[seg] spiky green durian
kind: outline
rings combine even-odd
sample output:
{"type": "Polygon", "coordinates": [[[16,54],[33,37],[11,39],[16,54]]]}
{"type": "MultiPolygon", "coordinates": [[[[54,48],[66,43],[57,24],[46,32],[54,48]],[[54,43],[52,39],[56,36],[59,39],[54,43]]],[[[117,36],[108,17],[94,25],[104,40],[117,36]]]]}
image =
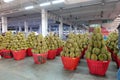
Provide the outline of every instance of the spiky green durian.
{"type": "Polygon", "coordinates": [[[100,54],[98,57],[99,60],[102,61],[106,61],[107,59],[107,55],[105,54],[100,54]]]}
{"type": "Polygon", "coordinates": [[[86,59],[90,59],[91,57],[91,53],[87,51],[85,55],[86,59]]]}
{"type": "Polygon", "coordinates": [[[77,40],[79,38],[75,38],[78,37],[74,34],[72,33],[67,36],[69,36],[64,45],[63,49],[64,55],[63,54],[62,52],[61,55],[62,56],[67,56],[65,57],[75,58],[79,58],[81,54],[80,51],[80,49],[78,45],[77,40]]]}
{"type": "Polygon", "coordinates": [[[16,35],[14,35],[12,40],[10,44],[11,47],[10,48],[11,50],[15,50],[15,51],[19,50],[26,49],[28,48],[26,42],[25,35],[22,33],[21,32],[17,33],[16,35]]]}
{"type": "Polygon", "coordinates": [[[45,40],[43,36],[42,35],[41,33],[40,36],[39,34],[36,38],[36,42],[35,40],[36,43],[33,48],[32,51],[33,53],[37,54],[46,53],[48,50],[48,48],[45,40]]]}
{"type": "Polygon", "coordinates": [[[33,48],[35,44],[36,38],[36,36],[34,32],[31,32],[28,36],[26,41],[28,48],[33,48]]]}
{"type": "Polygon", "coordinates": [[[96,54],[91,54],[91,60],[97,60],[98,59],[96,54]]]}

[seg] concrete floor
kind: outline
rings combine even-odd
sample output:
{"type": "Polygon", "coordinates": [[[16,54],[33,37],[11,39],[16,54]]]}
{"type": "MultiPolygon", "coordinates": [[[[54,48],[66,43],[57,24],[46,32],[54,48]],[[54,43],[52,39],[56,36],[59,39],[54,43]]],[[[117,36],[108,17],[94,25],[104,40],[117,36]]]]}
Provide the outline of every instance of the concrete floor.
{"type": "Polygon", "coordinates": [[[86,62],[86,60],[82,59],[77,69],[78,70],[72,71],[70,71],[64,70],[60,57],[58,57],[54,60],[48,60],[47,63],[40,65],[34,64],[33,58],[31,57],[29,57],[24,60],[18,61],[16,61],[12,59],[4,59],[0,60],[0,80],[116,80],[116,72],[117,74],[116,64],[113,62],[111,62],[108,70],[106,74],[106,76],[102,77],[101,76],[97,76],[89,74],[88,68],[86,62]]]}

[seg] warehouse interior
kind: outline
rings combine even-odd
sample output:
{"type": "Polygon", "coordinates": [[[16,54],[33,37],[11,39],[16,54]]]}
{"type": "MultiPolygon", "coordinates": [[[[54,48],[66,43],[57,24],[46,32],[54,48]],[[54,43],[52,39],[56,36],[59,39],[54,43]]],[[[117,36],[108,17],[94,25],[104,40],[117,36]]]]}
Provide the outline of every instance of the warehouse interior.
{"type": "MultiPolygon", "coordinates": [[[[0,34],[3,35],[7,32],[11,30],[12,34],[16,34],[20,32],[24,33],[26,38],[30,33],[34,32],[37,35],[42,34],[43,37],[45,37],[52,33],[58,35],[59,39],[63,40],[66,45],[69,33],[80,34],[84,34],[88,33],[90,35],[95,31],[91,30],[96,27],[100,26],[103,31],[108,31],[104,33],[103,34],[103,38],[109,37],[110,32],[118,32],[117,28],[120,24],[120,0],[0,0],[0,34]]],[[[115,80],[119,80],[117,75],[118,69],[118,65],[116,66],[115,60],[111,60],[107,71],[105,75],[103,76],[90,74],[90,73],[87,62],[85,56],[80,59],[76,70],[68,70],[64,69],[63,64],[61,56],[57,56],[54,60],[46,60],[48,61],[44,64],[40,64],[40,65],[34,63],[33,57],[27,57],[23,60],[17,61],[12,58],[8,59],[3,58],[2,54],[3,54],[1,47],[0,48],[0,53],[1,57],[0,62],[0,80],[82,80],[115,80]]],[[[6,40],[0,37],[0,46],[4,46],[2,44],[2,40],[6,40]]],[[[18,44],[13,42],[10,45],[7,43],[5,44],[10,46],[18,44]]],[[[13,38],[10,42],[15,40],[17,38],[13,38]]],[[[118,34],[117,36],[117,42],[118,40],[118,34]]],[[[88,47],[91,44],[87,44],[88,47]]],[[[63,52],[64,50],[64,44],[63,46],[63,52]]],[[[109,47],[106,43],[107,48],[109,47]]],[[[88,41],[90,41],[89,38],[88,41]]],[[[14,57],[14,55],[11,56],[14,57]]],[[[114,38],[116,37],[111,37],[114,38]]],[[[70,61],[69,64],[71,63],[70,61]]]]}

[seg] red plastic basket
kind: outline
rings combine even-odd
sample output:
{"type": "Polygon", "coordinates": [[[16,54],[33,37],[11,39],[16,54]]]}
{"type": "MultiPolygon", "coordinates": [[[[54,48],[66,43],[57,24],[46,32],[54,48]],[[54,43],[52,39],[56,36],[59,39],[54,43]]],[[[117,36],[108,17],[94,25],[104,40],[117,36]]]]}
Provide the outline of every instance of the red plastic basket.
{"type": "Polygon", "coordinates": [[[27,52],[27,56],[32,56],[33,55],[32,50],[32,48],[28,48],[26,52],[27,52]]]}
{"type": "Polygon", "coordinates": [[[105,75],[109,65],[110,61],[98,61],[87,59],[88,69],[89,67],[89,72],[92,74],[103,76],[105,75]]]}
{"type": "Polygon", "coordinates": [[[57,51],[56,56],[59,56],[61,52],[63,49],[62,47],[58,48],[57,51]]]}
{"type": "Polygon", "coordinates": [[[0,50],[0,54],[2,57],[2,50],[0,50]]]}
{"type": "Polygon", "coordinates": [[[3,51],[6,49],[1,49],[0,52],[0,54],[3,58],[3,51]]]}
{"type": "Polygon", "coordinates": [[[86,47],[81,53],[81,57],[79,58],[84,58],[85,53],[87,49],[86,47]]]}
{"type": "Polygon", "coordinates": [[[117,61],[117,54],[113,53],[111,54],[112,58],[113,61],[117,61]]]}
{"type": "Polygon", "coordinates": [[[7,50],[5,49],[1,51],[2,56],[7,59],[9,59],[13,57],[13,56],[11,52],[11,50],[7,50]]]}
{"type": "Polygon", "coordinates": [[[26,56],[26,50],[21,50],[17,51],[12,51],[13,56],[15,60],[21,60],[25,58],[26,56]]]}
{"type": "Polygon", "coordinates": [[[65,57],[63,56],[61,57],[62,61],[63,64],[65,69],[70,70],[75,70],[77,67],[80,60],[80,58],[75,58],[65,57]]]}
{"type": "Polygon", "coordinates": [[[110,53],[114,53],[113,52],[108,46],[107,49],[110,53]]]}
{"type": "Polygon", "coordinates": [[[115,60],[117,67],[118,69],[120,66],[120,60],[117,56],[116,62],[115,60]]]}
{"type": "Polygon", "coordinates": [[[37,54],[33,54],[33,58],[35,63],[37,64],[41,64],[46,62],[47,58],[47,54],[49,53],[45,52],[47,53],[37,54]]]}
{"type": "Polygon", "coordinates": [[[57,51],[57,49],[53,50],[50,50],[49,49],[47,58],[53,60],[51,59],[55,59],[57,51]]]}

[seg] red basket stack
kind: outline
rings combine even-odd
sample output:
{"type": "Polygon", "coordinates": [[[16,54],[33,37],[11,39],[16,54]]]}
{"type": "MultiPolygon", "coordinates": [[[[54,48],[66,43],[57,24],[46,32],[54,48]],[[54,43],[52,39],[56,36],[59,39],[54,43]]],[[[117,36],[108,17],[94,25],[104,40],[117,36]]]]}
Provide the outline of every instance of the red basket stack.
{"type": "Polygon", "coordinates": [[[32,48],[28,48],[27,51],[27,56],[32,56],[33,55],[32,50],[32,48]]]}
{"type": "Polygon", "coordinates": [[[59,56],[61,52],[63,49],[62,47],[58,48],[57,51],[56,56],[59,56]]]}
{"type": "Polygon", "coordinates": [[[110,61],[98,61],[87,59],[87,63],[89,68],[90,73],[93,74],[103,76],[105,75],[109,65],[110,61]]]}
{"type": "Polygon", "coordinates": [[[12,52],[11,54],[11,50],[9,50],[3,49],[2,51],[1,49],[1,54],[4,58],[9,59],[13,57],[12,52]]]}
{"type": "Polygon", "coordinates": [[[112,53],[111,54],[112,60],[116,62],[117,68],[119,68],[120,66],[120,59],[118,59],[117,54],[116,54],[111,50],[107,47],[108,51],[112,53]]]}
{"type": "Polygon", "coordinates": [[[37,54],[33,54],[33,58],[35,63],[37,64],[41,64],[46,62],[47,58],[47,54],[49,53],[45,52],[47,53],[37,54]]]}
{"type": "Polygon", "coordinates": [[[65,57],[63,56],[61,57],[62,61],[63,64],[65,69],[70,70],[75,70],[77,68],[80,58],[75,58],[65,57]]]}
{"type": "Polygon", "coordinates": [[[55,59],[57,51],[57,49],[53,50],[50,50],[49,49],[47,58],[53,60],[51,59],[55,59]]]}
{"type": "Polygon", "coordinates": [[[25,58],[26,56],[26,50],[21,50],[17,51],[12,51],[13,56],[15,60],[21,60],[25,58]]]}
{"type": "Polygon", "coordinates": [[[118,69],[120,66],[120,60],[117,56],[116,62],[115,60],[117,67],[118,69]]]}
{"type": "Polygon", "coordinates": [[[112,52],[111,56],[112,56],[113,61],[115,61],[116,63],[117,59],[117,54],[116,54],[112,52]]]}

